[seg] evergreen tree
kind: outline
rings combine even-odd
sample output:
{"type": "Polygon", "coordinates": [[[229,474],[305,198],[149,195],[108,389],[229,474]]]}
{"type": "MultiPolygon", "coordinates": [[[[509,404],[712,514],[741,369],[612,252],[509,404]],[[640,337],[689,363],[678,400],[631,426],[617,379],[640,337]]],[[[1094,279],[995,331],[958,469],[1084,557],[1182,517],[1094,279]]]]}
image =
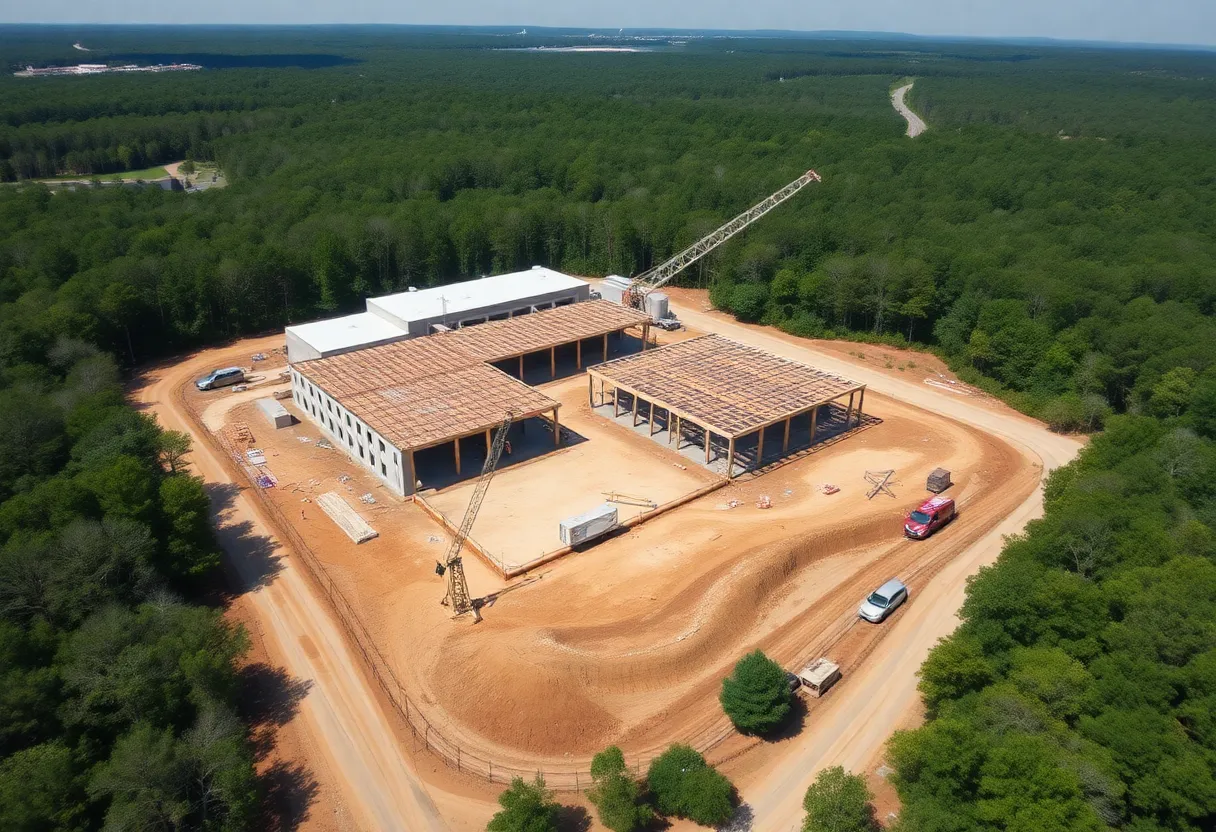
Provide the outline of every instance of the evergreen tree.
{"type": "Polygon", "coordinates": [[[863,777],[846,773],[842,767],[837,766],[822,770],[805,794],[803,804],[807,814],[802,827],[803,832],[877,832],[879,826],[874,816],[874,809],[870,802],[872,798],[863,777]]]}
{"type": "Polygon", "coordinates": [[[743,658],[737,663],[731,676],[724,679],[719,699],[724,711],[738,730],[747,734],[765,734],[771,732],[783,722],[791,710],[792,698],[785,671],[758,649],[743,658]]]}

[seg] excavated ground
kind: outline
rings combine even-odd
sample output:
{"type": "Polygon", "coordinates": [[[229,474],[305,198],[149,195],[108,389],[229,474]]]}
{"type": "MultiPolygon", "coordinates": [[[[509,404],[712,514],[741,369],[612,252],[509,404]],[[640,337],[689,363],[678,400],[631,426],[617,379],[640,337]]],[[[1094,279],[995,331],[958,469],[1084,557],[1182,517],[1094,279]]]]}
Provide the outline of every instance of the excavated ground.
{"type": "MultiPolygon", "coordinates": [[[[824,652],[850,673],[888,628],[857,624],[853,612],[863,595],[892,575],[907,580],[913,596],[935,571],[990,529],[1035,488],[1040,471],[1030,458],[999,439],[872,393],[866,397],[867,411],[882,422],[758,477],[741,480],[589,549],[554,562],[486,609],[484,624],[452,619],[438,602],[444,591],[433,570],[449,538],[418,506],[396,500],[339,451],[316,448],[319,432],[307,422],[276,432],[262,421],[252,402],[265,388],[244,393],[185,394],[211,430],[244,421],[280,482],[266,493],[298,528],[360,613],[414,699],[443,734],[478,753],[521,768],[585,769],[589,756],[611,742],[622,745],[631,760],[644,758],[674,740],[693,741],[721,760],[745,747],[729,732],[716,699],[720,681],[741,654],[758,646],[791,669],[824,652]],[[925,496],[925,476],[938,465],[953,471],[960,518],[928,542],[908,542],[900,536],[903,514],[925,496]],[[341,492],[381,536],[355,547],[311,501],[329,489],[341,492]],[[866,498],[865,470],[894,468],[896,497],[866,498]],[[818,485],[837,484],[841,492],[825,496],[818,485]],[[771,497],[772,509],[756,508],[760,495],[771,497]],[[364,492],[375,495],[374,506],[357,502],[364,492]]],[[[677,467],[685,461],[663,447],[610,424],[587,407],[585,379],[580,376],[544,387],[563,401],[562,422],[588,442],[504,471],[494,479],[476,535],[529,552],[544,549],[555,535],[550,516],[608,489],[646,496],[649,481],[666,498],[704,485],[708,473],[677,467]],[[530,523],[529,504],[543,521],[530,523]]],[[[506,586],[490,569],[465,557],[473,594],[485,595],[506,586]]],[[[448,513],[458,510],[466,483],[434,496],[448,513]]]]}

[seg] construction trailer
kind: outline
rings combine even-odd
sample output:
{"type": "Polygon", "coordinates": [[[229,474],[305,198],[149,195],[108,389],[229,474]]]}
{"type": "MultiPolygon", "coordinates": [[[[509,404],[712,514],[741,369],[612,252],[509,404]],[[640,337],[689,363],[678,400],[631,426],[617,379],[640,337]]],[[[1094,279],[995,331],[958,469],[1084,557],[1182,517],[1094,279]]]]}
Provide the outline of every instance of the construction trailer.
{"type": "Polygon", "coordinates": [[[540,266],[528,270],[419,290],[411,290],[366,300],[365,312],[289,327],[285,331],[289,363],[319,359],[430,334],[525,315],[590,299],[590,285],[581,280],[540,266]]]}
{"type": "Polygon", "coordinates": [[[540,417],[549,422],[555,446],[560,443],[559,402],[523,382],[525,358],[539,356],[546,360],[549,378],[556,376],[558,351],[574,352],[577,365],[608,358],[610,337],[634,328],[641,331],[643,346],[650,322],[646,314],[599,299],[436,334],[291,364],[292,403],[334,443],[401,497],[413,494],[420,476],[415,454],[450,444],[456,478],[462,477],[462,444],[484,442],[488,453],[493,429],[499,425],[504,413],[513,413],[516,423],[540,417]]]}
{"type": "Polygon", "coordinates": [[[725,475],[731,478],[788,454],[793,447],[811,446],[825,437],[857,428],[863,421],[865,385],[839,375],[796,362],[717,335],[705,335],[607,362],[588,369],[588,396],[591,408],[635,428],[642,422],[650,436],[674,445],[676,451],[700,444],[706,467],[725,457],[725,475]]]}

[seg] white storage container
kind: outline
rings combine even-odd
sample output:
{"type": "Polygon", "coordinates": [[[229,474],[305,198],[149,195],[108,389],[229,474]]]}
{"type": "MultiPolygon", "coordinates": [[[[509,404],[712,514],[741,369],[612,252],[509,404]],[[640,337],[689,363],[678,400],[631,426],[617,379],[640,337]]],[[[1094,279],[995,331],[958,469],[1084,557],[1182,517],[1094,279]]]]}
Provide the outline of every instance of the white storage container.
{"type": "Polygon", "coordinates": [[[616,507],[610,503],[605,503],[587,512],[561,521],[559,531],[562,542],[567,545],[576,546],[610,532],[618,526],[618,512],[616,507]]]}
{"type": "Polygon", "coordinates": [[[289,427],[293,424],[293,417],[280,402],[272,398],[262,398],[257,400],[257,405],[269,422],[277,429],[289,427]]]}

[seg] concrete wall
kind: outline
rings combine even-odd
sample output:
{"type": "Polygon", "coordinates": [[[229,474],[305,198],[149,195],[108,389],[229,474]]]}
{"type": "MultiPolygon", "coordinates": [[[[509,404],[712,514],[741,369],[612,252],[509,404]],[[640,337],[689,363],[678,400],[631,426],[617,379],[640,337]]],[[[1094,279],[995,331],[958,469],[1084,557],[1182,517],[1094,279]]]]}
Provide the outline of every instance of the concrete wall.
{"type": "Polygon", "coordinates": [[[314,360],[323,357],[320,351],[288,329],[285,334],[286,340],[287,356],[289,363],[296,363],[309,360],[314,360]]]}
{"type": "Polygon", "coordinates": [[[317,425],[336,447],[340,446],[352,460],[373,473],[394,493],[400,496],[408,496],[414,492],[414,473],[409,470],[408,457],[305,377],[292,369],[292,400],[308,420],[317,425]]]}

